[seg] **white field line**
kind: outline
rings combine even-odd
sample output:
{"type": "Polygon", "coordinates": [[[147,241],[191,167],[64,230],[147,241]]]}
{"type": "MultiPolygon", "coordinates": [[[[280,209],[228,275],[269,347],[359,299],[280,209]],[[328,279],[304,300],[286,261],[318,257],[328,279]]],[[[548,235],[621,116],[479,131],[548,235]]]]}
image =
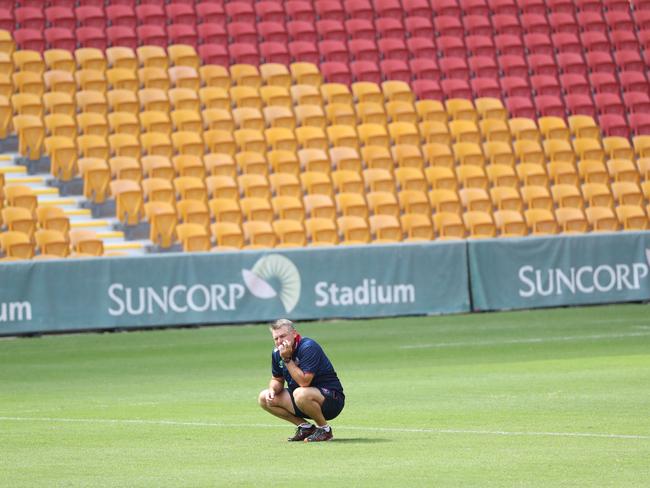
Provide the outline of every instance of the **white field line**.
{"type": "MultiPolygon", "coordinates": [[[[595,433],[567,432],[539,432],[513,431],[454,429],[408,428],[345,426],[337,426],[337,430],[347,431],[345,430],[372,432],[402,433],[481,435],[503,436],[554,437],[593,438],[620,439],[650,440],[650,435],[630,434],[595,433]]],[[[34,422],[57,423],[73,423],[125,425],[151,425],[193,427],[234,428],[266,428],[271,429],[286,428],[286,425],[276,424],[251,424],[192,421],[157,420],[135,419],[93,419],[71,418],[33,417],[6,417],[0,417],[0,422],[34,422]]]]}
{"type": "Polygon", "coordinates": [[[483,346],[515,344],[539,344],[557,342],[564,342],[584,340],[618,339],[618,338],[637,337],[650,336],[650,331],[645,332],[616,333],[608,334],[583,335],[567,336],[545,337],[481,341],[466,341],[439,343],[417,344],[398,346],[403,349],[449,348],[454,347],[483,346]]]}

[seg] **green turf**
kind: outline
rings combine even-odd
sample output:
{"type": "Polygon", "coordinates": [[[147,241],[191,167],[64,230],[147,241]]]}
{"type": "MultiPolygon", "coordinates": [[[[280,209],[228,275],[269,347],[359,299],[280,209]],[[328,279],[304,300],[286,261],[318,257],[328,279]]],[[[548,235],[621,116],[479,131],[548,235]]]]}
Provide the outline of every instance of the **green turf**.
{"type": "Polygon", "coordinates": [[[334,421],[335,442],[320,444],[285,443],[293,428],[264,413],[256,404],[257,393],[269,382],[271,342],[267,327],[261,325],[109,334],[70,335],[0,341],[0,486],[130,487],[185,486],[391,486],[568,486],[650,486],[650,309],[645,304],[521,312],[301,324],[300,332],[321,342],[345,385],[348,403],[342,415],[334,421]]]}

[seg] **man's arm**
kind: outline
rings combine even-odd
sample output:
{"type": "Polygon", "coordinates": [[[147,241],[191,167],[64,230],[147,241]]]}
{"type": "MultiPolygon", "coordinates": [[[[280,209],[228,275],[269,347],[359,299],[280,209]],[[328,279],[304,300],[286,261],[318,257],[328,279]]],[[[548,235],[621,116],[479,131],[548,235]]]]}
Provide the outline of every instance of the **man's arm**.
{"type": "Polygon", "coordinates": [[[292,377],[300,387],[309,387],[313,379],[314,375],[313,373],[307,373],[302,371],[298,365],[292,360],[287,361],[285,358],[285,363],[288,371],[292,377]]]}
{"type": "Polygon", "coordinates": [[[284,388],[284,378],[278,377],[272,377],[269,383],[268,394],[268,399],[270,400],[274,398],[276,394],[279,394],[284,388]]]}

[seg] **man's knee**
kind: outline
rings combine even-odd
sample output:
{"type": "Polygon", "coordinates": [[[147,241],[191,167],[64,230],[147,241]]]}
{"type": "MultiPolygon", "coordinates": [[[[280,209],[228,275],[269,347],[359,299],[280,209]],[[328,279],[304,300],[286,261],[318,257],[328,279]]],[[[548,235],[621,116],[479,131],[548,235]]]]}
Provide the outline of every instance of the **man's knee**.
{"type": "Polygon", "coordinates": [[[293,392],[293,397],[296,404],[299,405],[304,404],[304,402],[314,400],[313,388],[298,387],[293,392]]]}
{"type": "Polygon", "coordinates": [[[269,406],[268,397],[268,389],[261,391],[258,397],[258,404],[263,408],[269,406]]]}

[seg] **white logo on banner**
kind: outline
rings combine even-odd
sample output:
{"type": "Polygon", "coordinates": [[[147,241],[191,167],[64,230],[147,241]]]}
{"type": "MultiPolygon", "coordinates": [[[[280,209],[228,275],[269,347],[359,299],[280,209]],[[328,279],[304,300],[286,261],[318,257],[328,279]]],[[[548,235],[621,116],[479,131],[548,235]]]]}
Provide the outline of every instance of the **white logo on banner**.
{"type": "Polygon", "coordinates": [[[32,321],[32,310],[31,303],[26,301],[21,302],[10,302],[4,303],[0,302],[0,322],[13,322],[32,321]]]}
{"type": "Polygon", "coordinates": [[[620,263],[611,265],[603,264],[596,266],[585,265],[580,267],[539,269],[530,265],[522,266],[519,270],[518,275],[520,282],[524,285],[519,290],[519,297],[528,298],[538,295],[543,296],[570,294],[584,294],[605,293],[613,291],[637,290],[641,288],[643,278],[647,277],[649,273],[650,257],[650,249],[645,249],[646,262],[620,263]]]}
{"type": "Polygon", "coordinates": [[[281,255],[276,254],[272,254],[261,258],[257,261],[251,270],[243,269],[242,274],[243,278],[246,285],[251,294],[260,299],[270,299],[278,296],[284,307],[286,313],[290,313],[295,307],[300,299],[301,287],[301,278],[297,268],[289,259],[281,255]],[[277,283],[274,289],[274,282],[277,283]]]}

